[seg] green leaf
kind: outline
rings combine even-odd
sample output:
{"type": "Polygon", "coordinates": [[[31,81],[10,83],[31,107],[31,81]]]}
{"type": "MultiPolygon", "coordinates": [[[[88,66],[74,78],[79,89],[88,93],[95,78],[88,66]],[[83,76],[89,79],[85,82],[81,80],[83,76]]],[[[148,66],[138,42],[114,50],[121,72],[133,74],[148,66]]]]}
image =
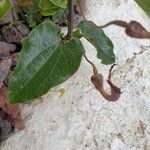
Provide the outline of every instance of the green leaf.
{"type": "Polygon", "coordinates": [[[60,25],[64,23],[68,24],[67,23],[67,10],[65,9],[60,9],[60,10],[55,13],[55,14],[51,16],[51,20],[55,23],[60,25]]]}
{"type": "Polygon", "coordinates": [[[84,50],[82,44],[79,39],[74,39],[69,42],[65,43],[61,43],[59,37],[60,33],[60,29],[55,25],[52,22],[46,21],[33,30],[29,35],[27,39],[23,45],[23,48],[21,52],[21,56],[18,64],[14,72],[9,85],[8,99],[10,103],[21,103],[28,102],[32,100],[41,96],[49,91],[49,89],[62,83],[68,79],[78,70],[84,50]]]}
{"type": "Polygon", "coordinates": [[[135,0],[142,9],[150,16],[150,0],[135,0]]]}
{"type": "Polygon", "coordinates": [[[73,0],[74,5],[78,5],[79,1],[80,0],[73,0]]]}
{"type": "Polygon", "coordinates": [[[59,9],[60,11],[60,7],[59,7],[55,5],[51,2],[48,0],[41,0],[39,4],[39,6],[41,9],[41,11],[42,15],[47,16],[48,16],[55,14],[59,9]]]}
{"type": "Polygon", "coordinates": [[[77,26],[81,29],[82,35],[85,38],[96,48],[97,52],[97,56],[100,60],[101,58],[101,63],[105,64],[108,65],[106,64],[111,64],[115,62],[115,56],[113,52],[113,48],[114,48],[112,41],[105,35],[104,31],[97,26],[92,22],[88,21],[83,21],[77,26]]]}
{"type": "Polygon", "coordinates": [[[66,8],[67,4],[67,0],[50,0],[51,2],[57,6],[62,8],[66,8]]]}
{"type": "Polygon", "coordinates": [[[40,17],[38,13],[40,11],[39,4],[39,0],[32,0],[32,5],[27,7],[23,7],[24,12],[26,13],[27,21],[29,25],[29,26],[33,28],[37,26],[37,25],[40,20],[41,15],[40,17]]]}
{"type": "Polygon", "coordinates": [[[76,38],[80,39],[81,37],[82,39],[82,33],[80,28],[76,28],[76,29],[73,33],[73,37],[76,38]]]}
{"type": "MultiPolygon", "coordinates": [[[[50,21],[46,21],[42,23],[37,27],[31,31],[28,37],[24,43],[21,51],[21,55],[17,66],[10,81],[9,88],[9,98],[10,102],[21,102],[25,101],[29,99],[29,100],[35,97],[37,91],[33,91],[35,87],[39,86],[40,76],[38,75],[43,75],[45,74],[41,71],[46,64],[49,58],[54,52],[60,44],[60,32],[61,32],[60,28],[51,22],[50,21]],[[30,84],[31,80],[33,82],[34,80],[35,84],[30,84]],[[29,92],[32,91],[33,95],[29,92]],[[39,77],[39,82],[38,80],[39,77]],[[25,89],[27,88],[28,90],[25,89]]],[[[42,70],[45,71],[46,73],[46,70],[42,70]]]]}
{"type": "Polygon", "coordinates": [[[4,0],[0,1],[0,19],[1,19],[7,14],[11,7],[11,4],[9,0],[4,0]]]}

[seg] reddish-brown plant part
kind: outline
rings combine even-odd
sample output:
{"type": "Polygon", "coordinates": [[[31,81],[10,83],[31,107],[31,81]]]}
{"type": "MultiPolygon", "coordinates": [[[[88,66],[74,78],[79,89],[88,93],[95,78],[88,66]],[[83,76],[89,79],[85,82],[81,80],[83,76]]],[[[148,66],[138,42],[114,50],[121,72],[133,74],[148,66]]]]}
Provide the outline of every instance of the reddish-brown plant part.
{"type": "Polygon", "coordinates": [[[111,80],[111,72],[114,66],[115,65],[113,65],[110,70],[109,75],[107,82],[110,86],[111,88],[111,92],[110,94],[105,91],[103,83],[104,83],[103,79],[103,75],[101,74],[95,74],[91,77],[91,81],[95,87],[101,94],[106,100],[113,102],[113,101],[117,101],[119,99],[122,92],[121,93],[121,89],[114,85],[111,80]]]}
{"type": "Polygon", "coordinates": [[[20,110],[18,106],[7,103],[6,103],[5,99],[6,101],[7,95],[7,87],[4,85],[3,84],[0,88],[0,107],[4,112],[8,114],[8,118],[7,119],[12,123],[12,127],[13,126],[16,128],[21,130],[24,129],[25,125],[24,127],[24,122],[22,121],[21,114],[20,110]]]}
{"type": "Polygon", "coordinates": [[[11,74],[13,70],[16,66],[19,56],[19,53],[12,53],[14,54],[8,53],[8,56],[6,57],[0,57],[0,88],[2,84],[5,84],[7,87],[10,79],[11,74]]]}
{"type": "Polygon", "coordinates": [[[2,58],[10,56],[10,51],[14,51],[12,50],[16,49],[16,45],[7,43],[7,42],[0,41],[0,59],[2,59],[2,58]]]}
{"type": "Polygon", "coordinates": [[[126,34],[131,37],[135,38],[146,39],[150,39],[150,32],[149,32],[139,23],[135,21],[131,21],[128,25],[128,27],[126,29],[126,34]]]}
{"type": "Polygon", "coordinates": [[[93,69],[93,71],[94,75],[92,75],[91,80],[91,81],[95,87],[106,100],[109,101],[113,102],[118,100],[119,99],[122,92],[121,93],[121,89],[114,85],[111,80],[111,74],[112,70],[115,65],[116,64],[112,65],[112,67],[110,69],[108,78],[107,82],[110,86],[111,88],[111,92],[110,94],[105,91],[104,86],[103,75],[98,73],[96,66],[84,55],[86,60],[90,63],[93,69]]]}
{"type": "Polygon", "coordinates": [[[11,25],[11,27],[9,26],[4,26],[2,29],[2,35],[4,40],[9,43],[16,43],[20,44],[18,43],[23,43],[23,42],[25,38],[29,33],[30,31],[26,25],[20,22],[17,23],[11,25]]]}
{"type": "Polygon", "coordinates": [[[132,21],[129,23],[126,22],[121,20],[116,20],[112,21],[102,26],[100,26],[100,28],[104,28],[111,25],[115,25],[125,28],[125,31],[127,35],[133,38],[144,39],[150,39],[150,32],[145,29],[140,23],[136,21],[132,21]]]}
{"type": "Polygon", "coordinates": [[[17,62],[19,57],[19,53],[11,53],[11,51],[14,51],[16,47],[12,47],[13,45],[6,43],[2,42],[4,43],[1,43],[0,44],[2,44],[2,48],[0,50],[0,84],[0,110],[2,110],[5,114],[6,112],[6,117],[4,118],[2,119],[1,113],[0,116],[0,117],[3,121],[3,119],[9,121],[11,125],[12,126],[20,130],[24,128],[24,124],[21,118],[21,115],[19,107],[15,105],[10,104],[6,102],[7,94],[7,88],[11,72],[16,65],[17,62]],[[6,48],[5,46],[6,44],[6,48]]]}
{"type": "Polygon", "coordinates": [[[28,6],[29,6],[33,4],[32,0],[16,0],[17,4],[20,6],[25,6],[23,7],[28,6]]]}

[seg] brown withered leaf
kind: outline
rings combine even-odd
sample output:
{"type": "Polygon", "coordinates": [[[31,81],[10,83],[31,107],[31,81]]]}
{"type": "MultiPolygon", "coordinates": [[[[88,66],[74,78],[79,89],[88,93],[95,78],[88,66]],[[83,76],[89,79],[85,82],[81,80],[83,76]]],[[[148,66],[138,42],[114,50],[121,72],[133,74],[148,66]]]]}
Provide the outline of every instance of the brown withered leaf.
{"type": "Polygon", "coordinates": [[[21,115],[20,110],[18,106],[6,103],[6,101],[5,101],[7,97],[7,87],[3,85],[3,86],[0,87],[0,109],[1,109],[6,113],[8,114],[8,118],[11,122],[12,126],[14,126],[16,128],[21,130],[24,129],[24,124],[21,118],[21,115]]]}
{"type": "Polygon", "coordinates": [[[11,73],[16,66],[19,56],[19,53],[10,54],[9,52],[9,56],[0,58],[0,88],[3,83],[6,85],[8,85],[11,73]]]}
{"type": "Polygon", "coordinates": [[[11,124],[11,122],[7,119],[7,115],[1,108],[0,110],[0,143],[4,140],[6,140],[9,136],[14,130],[14,129],[11,124]]]}
{"type": "Polygon", "coordinates": [[[140,23],[136,21],[132,21],[129,23],[126,22],[121,20],[116,20],[112,21],[102,26],[100,26],[100,28],[104,28],[110,25],[115,25],[125,28],[125,31],[127,35],[133,38],[144,39],[150,39],[150,32],[145,29],[140,23]]]}
{"type": "Polygon", "coordinates": [[[11,55],[10,54],[11,61],[12,59],[11,70],[13,70],[12,67],[13,69],[16,65],[19,59],[19,53],[15,53],[11,55]]]}
{"type": "Polygon", "coordinates": [[[2,57],[6,57],[10,56],[10,51],[14,51],[15,48],[16,50],[16,45],[7,43],[8,42],[4,42],[0,41],[0,59],[4,58],[2,57]]]}
{"type": "Polygon", "coordinates": [[[2,34],[5,41],[9,43],[22,43],[24,39],[24,37],[28,35],[30,31],[26,25],[22,23],[17,23],[19,24],[12,25],[11,27],[7,26],[4,26],[2,29],[2,34]]]}
{"type": "Polygon", "coordinates": [[[4,61],[0,63],[0,88],[1,86],[3,83],[3,82],[9,73],[12,62],[12,60],[10,59],[4,59],[6,60],[2,60],[4,61]]]}
{"type": "Polygon", "coordinates": [[[16,0],[17,4],[20,6],[25,6],[23,7],[28,6],[32,5],[33,1],[32,3],[32,0],[16,0]]]}
{"type": "Polygon", "coordinates": [[[3,38],[4,38],[6,42],[11,43],[20,43],[20,41],[21,41],[23,37],[20,32],[15,28],[17,27],[14,27],[10,28],[4,28],[6,29],[3,28],[2,32],[3,38]]]}

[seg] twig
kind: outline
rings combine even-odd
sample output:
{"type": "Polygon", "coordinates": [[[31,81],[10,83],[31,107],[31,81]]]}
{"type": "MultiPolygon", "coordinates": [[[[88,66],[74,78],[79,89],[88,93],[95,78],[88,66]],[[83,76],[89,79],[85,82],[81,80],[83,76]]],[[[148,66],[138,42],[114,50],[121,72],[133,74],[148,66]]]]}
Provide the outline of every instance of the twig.
{"type": "Polygon", "coordinates": [[[68,0],[68,27],[67,40],[70,40],[72,38],[73,28],[74,20],[73,22],[74,18],[74,9],[73,0],[68,0]]]}
{"type": "Polygon", "coordinates": [[[95,65],[93,65],[95,64],[91,62],[86,56],[85,54],[84,56],[85,58],[88,63],[92,66],[94,75],[98,74],[98,71],[95,65]]]}
{"type": "Polygon", "coordinates": [[[113,64],[110,69],[109,71],[108,80],[111,80],[112,71],[115,65],[116,66],[118,64],[113,64]]]}

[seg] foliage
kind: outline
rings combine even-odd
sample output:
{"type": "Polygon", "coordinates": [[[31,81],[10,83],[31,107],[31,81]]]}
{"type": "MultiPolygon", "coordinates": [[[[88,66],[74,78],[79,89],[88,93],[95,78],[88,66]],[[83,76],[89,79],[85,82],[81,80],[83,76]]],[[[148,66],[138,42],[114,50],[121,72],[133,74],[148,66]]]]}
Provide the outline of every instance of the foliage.
{"type": "Polygon", "coordinates": [[[53,15],[54,14],[59,10],[61,9],[56,5],[51,2],[52,1],[46,0],[41,0],[39,4],[39,6],[41,9],[41,11],[42,15],[47,16],[53,15]]]}
{"type": "Polygon", "coordinates": [[[10,102],[14,103],[21,102],[25,102],[31,100],[40,96],[46,93],[50,88],[60,84],[65,81],[69,78],[76,72],[79,67],[81,60],[81,58],[84,53],[84,49],[81,42],[77,39],[72,39],[71,41],[62,43],[60,40],[60,28],[50,21],[46,21],[42,23],[30,33],[28,37],[24,43],[20,58],[18,65],[15,70],[9,86],[9,98],[10,102]]]}
{"type": "Polygon", "coordinates": [[[134,0],[140,5],[138,6],[142,6],[141,7],[150,17],[150,0],[134,0]]]}
{"type": "MultiPolygon", "coordinates": [[[[28,0],[28,4],[26,0],[17,0],[18,4],[22,8],[25,15],[28,23],[32,30],[24,42],[23,45],[20,56],[19,61],[13,73],[9,83],[8,96],[8,101],[11,103],[25,103],[33,100],[41,96],[46,93],[52,88],[64,82],[70,78],[74,74],[75,74],[79,67],[83,56],[85,55],[85,50],[80,39],[82,37],[89,41],[95,48],[97,52],[97,57],[101,63],[106,65],[115,63],[115,55],[113,51],[114,46],[110,38],[107,37],[102,28],[90,21],[88,21],[84,18],[74,30],[73,36],[69,39],[61,33],[61,28],[57,25],[62,22],[67,20],[67,14],[73,15],[66,9],[69,4],[67,4],[67,0],[28,0]]],[[[92,82],[95,86],[107,100],[114,101],[118,99],[121,93],[120,89],[114,85],[109,78],[107,81],[111,88],[111,95],[105,93],[103,88],[103,84],[102,75],[97,72],[96,68],[93,63],[88,60],[85,56],[86,60],[92,65],[94,74],[94,81],[92,77],[92,82]]],[[[139,24],[136,22],[128,24],[128,23],[121,21],[114,21],[107,24],[105,27],[112,24],[118,25],[126,28],[126,33],[132,37],[137,37],[141,38],[141,33],[143,32],[142,37],[149,38],[149,32],[139,24]],[[144,35],[148,34],[148,36],[144,35]]],[[[148,9],[150,3],[146,0],[142,1],[136,0],[139,5],[149,14],[149,7],[148,9]]],[[[10,10],[10,5],[2,4],[0,6],[4,10],[0,12],[0,17],[5,15],[9,8],[10,10]]],[[[73,4],[79,6],[80,0],[73,0],[73,4]]],[[[73,24],[70,25],[66,23],[69,29],[73,28],[73,24]]],[[[72,22],[73,18],[71,17],[68,21],[72,22]]],[[[4,0],[4,1],[8,3],[8,0],[4,0]]]]}
{"type": "Polygon", "coordinates": [[[62,8],[66,8],[67,4],[67,0],[50,0],[51,2],[57,6],[62,8]]]}
{"type": "Polygon", "coordinates": [[[104,64],[108,65],[106,64],[111,64],[115,62],[115,56],[113,52],[113,46],[114,48],[112,41],[107,37],[102,29],[96,26],[93,22],[87,21],[84,21],[80,22],[80,23],[78,27],[81,29],[81,33],[84,38],[85,38],[96,48],[97,52],[97,57],[103,61],[100,62],[104,64]]]}
{"type": "Polygon", "coordinates": [[[40,15],[38,12],[40,11],[39,4],[39,0],[32,0],[32,4],[28,6],[24,5],[25,6],[22,6],[24,11],[26,15],[25,16],[27,17],[27,21],[30,27],[34,28],[35,27],[36,27],[39,21],[41,16],[40,15]]]}
{"type": "MultiPolygon", "coordinates": [[[[65,19],[67,18],[66,14],[67,0],[33,0],[28,0],[29,2],[31,5],[29,5],[25,4],[27,3],[22,3],[23,0],[21,0],[17,0],[21,2],[18,3],[23,7],[24,12],[26,13],[27,21],[28,22],[30,27],[34,28],[35,27],[39,24],[41,17],[44,16],[46,17],[51,16],[52,18],[56,18],[60,16],[60,17],[63,16],[62,20],[63,19],[65,15],[65,19]],[[31,3],[31,1],[32,1],[32,4],[31,3]]],[[[76,4],[77,6],[78,0],[73,0],[75,6],[76,4]]],[[[26,0],[24,0],[24,1],[28,1],[26,0]]]]}
{"type": "Polygon", "coordinates": [[[2,19],[7,13],[10,9],[11,7],[10,1],[8,0],[3,0],[1,1],[0,2],[0,19],[2,19]]]}

